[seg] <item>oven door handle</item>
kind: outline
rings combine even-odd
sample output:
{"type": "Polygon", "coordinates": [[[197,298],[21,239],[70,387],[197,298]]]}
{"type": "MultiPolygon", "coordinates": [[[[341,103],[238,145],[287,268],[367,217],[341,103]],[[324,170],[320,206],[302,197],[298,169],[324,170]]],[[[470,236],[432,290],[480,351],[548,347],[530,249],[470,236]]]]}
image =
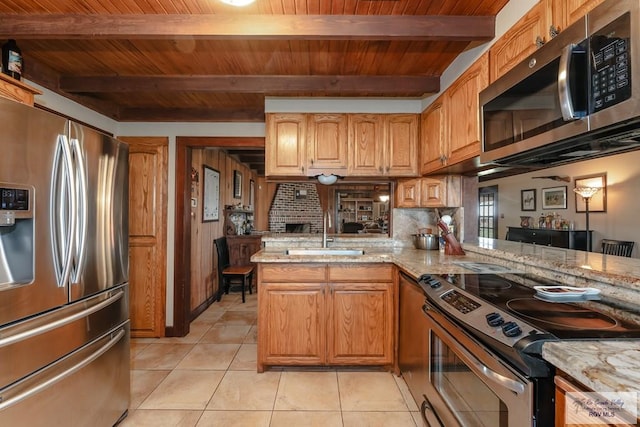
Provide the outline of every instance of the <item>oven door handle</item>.
{"type": "MultiPolygon", "coordinates": [[[[458,356],[462,358],[466,363],[470,365],[480,374],[489,380],[517,394],[521,394],[525,392],[526,386],[521,382],[504,376],[494,371],[479,361],[462,346],[458,346],[456,350],[459,350],[458,356]]],[[[425,302],[423,306],[423,311],[425,315],[431,318],[452,341],[456,341],[429,313],[430,312],[438,313],[430,305],[425,302]]]]}
{"type": "Polygon", "coordinates": [[[480,362],[469,357],[468,361],[472,364],[488,379],[502,386],[507,388],[516,394],[520,394],[524,393],[525,389],[525,385],[520,382],[506,377],[492,370],[480,362]]]}
{"type": "Polygon", "coordinates": [[[426,395],[423,395],[424,400],[421,405],[421,416],[427,427],[431,427],[431,423],[428,420],[426,415],[427,411],[431,411],[436,418],[438,422],[440,427],[444,426],[441,419],[433,407],[426,395]]]}

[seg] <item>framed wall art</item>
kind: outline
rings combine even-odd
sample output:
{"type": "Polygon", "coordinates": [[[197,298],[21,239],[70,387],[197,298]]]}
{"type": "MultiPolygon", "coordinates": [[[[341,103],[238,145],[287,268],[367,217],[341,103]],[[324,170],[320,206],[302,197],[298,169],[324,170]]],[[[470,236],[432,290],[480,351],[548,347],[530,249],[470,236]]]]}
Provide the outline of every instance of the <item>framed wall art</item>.
{"type": "MultiPolygon", "coordinates": [[[[606,200],[607,190],[606,173],[601,173],[597,174],[578,177],[574,178],[574,188],[581,187],[598,187],[601,189],[591,197],[589,201],[589,212],[606,212],[607,210],[606,200]]],[[[575,194],[576,210],[577,213],[582,213],[586,212],[585,203],[583,197],[578,194],[575,194]]]]}
{"type": "Polygon", "coordinates": [[[233,189],[233,197],[237,199],[241,199],[242,197],[242,174],[239,170],[234,170],[233,189]]]}
{"type": "Polygon", "coordinates": [[[521,211],[536,211],[536,189],[527,189],[525,190],[521,190],[521,211]]]}
{"type": "Polygon", "coordinates": [[[219,221],[219,208],[220,186],[220,172],[206,165],[203,165],[203,173],[204,177],[203,188],[203,213],[202,222],[219,221]]]}
{"type": "Polygon", "coordinates": [[[567,209],[567,186],[560,186],[556,187],[544,188],[542,190],[542,209],[567,209]]]}

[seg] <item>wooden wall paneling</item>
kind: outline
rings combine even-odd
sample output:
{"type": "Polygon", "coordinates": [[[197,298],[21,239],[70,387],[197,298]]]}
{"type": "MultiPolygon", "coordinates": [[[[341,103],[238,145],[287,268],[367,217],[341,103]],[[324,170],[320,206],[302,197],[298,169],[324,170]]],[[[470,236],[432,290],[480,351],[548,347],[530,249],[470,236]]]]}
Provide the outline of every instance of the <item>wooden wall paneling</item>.
{"type": "MultiPolygon", "coordinates": [[[[192,257],[196,256],[204,262],[208,258],[214,258],[213,239],[222,235],[223,216],[218,222],[204,223],[210,226],[205,234],[198,229],[204,224],[200,221],[197,226],[191,213],[191,182],[190,178],[193,153],[202,149],[205,161],[211,161],[210,166],[220,171],[220,206],[236,203],[240,199],[233,199],[232,186],[233,169],[240,169],[244,172],[243,179],[247,181],[252,178],[257,180],[250,170],[227,155],[223,147],[255,146],[257,138],[201,137],[176,137],[176,214],[174,252],[174,288],[173,325],[167,328],[167,336],[184,336],[189,333],[189,323],[206,308],[213,298],[202,300],[202,295],[206,295],[211,288],[201,290],[198,286],[204,286],[200,274],[211,275],[216,282],[213,291],[217,297],[217,270],[208,266],[193,268],[192,257]],[[192,227],[202,239],[196,243],[192,243],[192,227]],[[192,291],[198,293],[201,297],[191,299],[192,291]]],[[[202,163],[197,168],[202,170],[202,163]]]]}
{"type": "Polygon", "coordinates": [[[226,205],[238,204],[249,205],[249,183],[251,179],[257,180],[251,170],[246,166],[227,154],[224,150],[216,148],[210,149],[197,148],[192,150],[192,157],[191,166],[202,174],[203,165],[209,166],[219,171],[221,176],[220,189],[220,219],[217,221],[202,223],[202,177],[192,193],[192,197],[197,194],[198,204],[196,208],[191,207],[191,230],[190,239],[191,245],[190,278],[190,307],[192,320],[216,300],[220,298],[221,290],[218,279],[217,255],[213,240],[224,235],[224,223],[223,210],[226,205]],[[234,171],[239,171],[242,175],[242,197],[238,199],[233,197],[234,177],[234,171]]]}
{"type": "Polygon", "coordinates": [[[129,144],[129,199],[129,210],[130,306],[131,332],[133,337],[163,337],[165,333],[166,266],[167,184],[168,138],[120,137],[121,140],[129,144]]]}

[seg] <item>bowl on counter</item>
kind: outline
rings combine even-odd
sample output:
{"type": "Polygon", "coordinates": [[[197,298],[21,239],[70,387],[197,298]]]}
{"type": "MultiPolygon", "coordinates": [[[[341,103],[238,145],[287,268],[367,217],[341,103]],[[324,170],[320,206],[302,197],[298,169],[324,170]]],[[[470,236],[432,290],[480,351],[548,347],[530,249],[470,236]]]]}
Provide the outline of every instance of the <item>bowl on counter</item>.
{"type": "Polygon", "coordinates": [[[413,245],[417,249],[430,250],[439,250],[439,236],[435,234],[425,233],[412,234],[413,245]]]}

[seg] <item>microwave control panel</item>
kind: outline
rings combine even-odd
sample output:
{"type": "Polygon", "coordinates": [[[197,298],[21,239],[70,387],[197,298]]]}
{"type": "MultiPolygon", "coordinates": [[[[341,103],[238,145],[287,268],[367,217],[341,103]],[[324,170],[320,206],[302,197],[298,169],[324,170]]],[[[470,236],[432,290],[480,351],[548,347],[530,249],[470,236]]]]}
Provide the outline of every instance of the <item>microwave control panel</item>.
{"type": "Polygon", "coordinates": [[[592,112],[596,112],[617,104],[631,97],[631,83],[630,14],[626,13],[590,37],[591,65],[591,80],[592,112]]]}

